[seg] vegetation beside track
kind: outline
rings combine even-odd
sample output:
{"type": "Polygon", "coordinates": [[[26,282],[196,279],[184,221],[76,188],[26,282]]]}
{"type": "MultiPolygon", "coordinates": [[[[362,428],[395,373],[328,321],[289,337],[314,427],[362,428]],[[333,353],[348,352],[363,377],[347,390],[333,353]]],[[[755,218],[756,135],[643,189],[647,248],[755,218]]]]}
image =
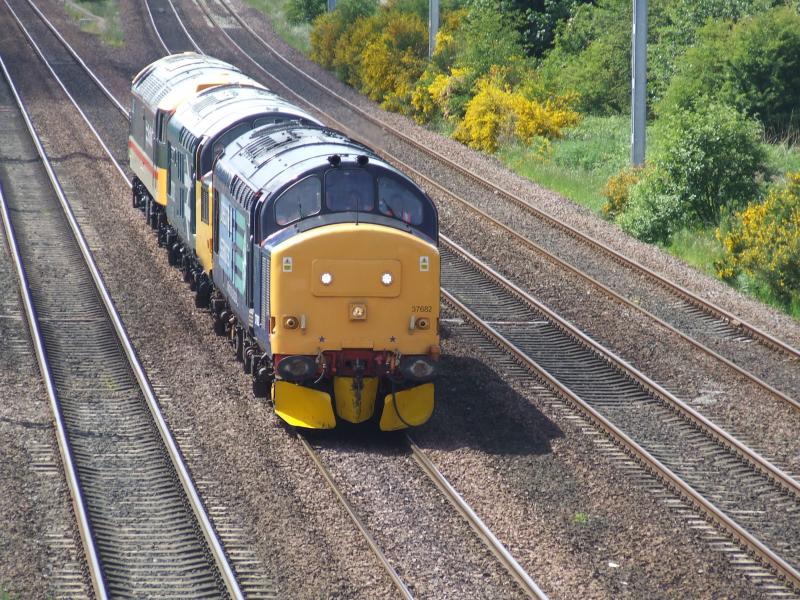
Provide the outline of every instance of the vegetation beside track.
{"type": "Polygon", "coordinates": [[[116,0],[65,0],[65,11],[79,26],[83,31],[99,36],[104,43],[113,47],[119,47],[125,43],[124,30],[120,21],[118,6],[116,0]]]}
{"type": "Polygon", "coordinates": [[[327,14],[323,0],[247,0],[284,8],[274,19],[309,25],[309,56],[382,105],[498,158],[517,172],[591,209],[640,239],[656,244],[707,272],[800,318],[800,283],[785,273],[800,268],[800,201],[796,194],[781,192],[800,169],[800,114],[794,108],[800,104],[800,0],[659,0],[650,2],[648,61],[649,96],[648,163],[644,171],[629,170],[630,0],[442,0],[441,27],[434,56],[427,59],[427,0],[339,0],[335,11],[327,14]],[[781,231],[781,244],[769,246],[781,255],[782,266],[748,245],[781,231]],[[743,224],[766,229],[743,234],[743,224]],[[749,216],[769,210],[770,216],[754,220],[749,216]]]}

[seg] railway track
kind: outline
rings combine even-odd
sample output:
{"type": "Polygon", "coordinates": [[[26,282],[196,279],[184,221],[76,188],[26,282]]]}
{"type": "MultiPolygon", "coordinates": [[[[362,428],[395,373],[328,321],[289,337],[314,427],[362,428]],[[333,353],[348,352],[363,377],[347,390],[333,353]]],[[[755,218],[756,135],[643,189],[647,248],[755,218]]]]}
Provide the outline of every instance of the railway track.
{"type": "Polygon", "coordinates": [[[174,4],[169,0],[146,0],[144,3],[154,32],[167,53],[175,53],[187,51],[194,51],[203,53],[178,16],[174,4]]]}
{"type": "Polygon", "coordinates": [[[65,470],[86,555],[90,578],[97,597],[157,595],[163,597],[244,597],[151,390],[61,188],[5,67],[0,59],[3,78],[0,85],[5,152],[13,156],[0,163],[5,188],[1,199],[4,228],[15,262],[37,358],[49,396],[65,470]]]}
{"type": "Polygon", "coordinates": [[[254,67],[285,93],[339,128],[379,149],[380,153],[426,186],[476,214],[480,219],[502,229],[515,241],[565,272],[579,276],[586,285],[644,316],[749,380],[774,397],[800,411],[800,351],[609,247],[532,205],[520,196],[490,182],[421,143],[357,106],[289,61],[232,10],[226,0],[206,0],[199,4],[208,19],[214,21],[250,67],[254,67]],[[331,101],[312,103],[307,98],[317,96],[315,90],[321,91],[331,101]],[[432,165],[445,168],[445,176],[432,165]]]}
{"type": "MultiPolygon", "coordinates": [[[[800,539],[793,523],[781,520],[797,511],[797,495],[775,485],[776,480],[789,489],[797,485],[743,445],[734,448],[705,431],[698,434],[698,421],[687,425],[687,413],[677,414],[674,405],[663,395],[657,396],[652,382],[645,385],[629,371],[625,385],[610,383],[619,373],[619,365],[609,367],[609,357],[578,357],[590,363],[573,363],[570,370],[564,368],[563,357],[573,357],[588,352],[575,338],[578,333],[556,335],[561,326],[545,325],[541,310],[522,290],[515,289],[506,282],[504,290],[487,292],[485,281],[476,298],[460,298],[456,282],[446,279],[443,293],[446,302],[458,310],[490,339],[505,349],[566,397],[629,452],[692,503],[701,508],[708,517],[773,568],[793,586],[798,587],[796,539],[800,539]],[[572,337],[571,346],[554,361],[547,362],[547,338],[572,337]],[[509,315],[520,309],[519,318],[499,323],[480,313],[487,310],[509,315]],[[601,380],[604,393],[586,400],[601,380]],[[559,379],[568,379],[570,372],[584,375],[564,385],[559,379]],[[722,509],[708,502],[708,497],[723,498],[722,509]],[[610,416],[626,423],[621,427],[608,420],[610,416]],[[700,454],[688,456],[683,453],[687,448],[700,454]],[[649,419],[649,424],[637,421],[632,417],[649,419]]],[[[448,255],[455,247],[443,251],[447,266],[443,272],[459,273],[477,291],[475,276],[486,279],[488,270],[471,264],[467,253],[448,255]],[[472,269],[473,277],[459,269],[458,260],[472,269]]],[[[495,287],[502,278],[493,277],[495,287]]]]}
{"type": "MultiPolygon", "coordinates": [[[[358,474],[359,478],[375,469],[392,469],[392,462],[411,456],[429,482],[443,494],[456,511],[466,522],[516,583],[523,594],[528,597],[541,600],[546,600],[547,596],[484,523],[478,515],[447,480],[424,451],[416,445],[410,436],[406,436],[403,444],[394,453],[384,448],[379,457],[380,465],[353,467],[347,470],[358,474]]],[[[333,461],[341,462],[344,458],[324,445],[315,445],[303,434],[298,432],[298,438],[306,451],[391,578],[401,595],[406,598],[413,598],[412,592],[386,556],[351,502],[347,500],[346,495],[327,465],[333,461]],[[322,456],[329,453],[332,457],[327,460],[322,456]]],[[[412,483],[416,478],[403,471],[403,478],[398,477],[394,487],[402,489],[402,496],[413,497],[417,512],[426,512],[430,509],[421,498],[426,495],[412,483]]],[[[467,557],[469,550],[464,550],[459,557],[459,562],[467,557]]],[[[427,535],[425,531],[418,531],[411,538],[427,535]]],[[[405,572],[413,572],[413,566],[406,564],[405,572]]],[[[459,574],[460,578],[467,579],[466,574],[459,574]]],[[[404,528],[406,534],[414,531],[404,528]]],[[[429,519],[419,519],[427,524],[429,519]]],[[[480,590],[472,592],[479,594],[480,590]]]]}
{"type": "MultiPolygon", "coordinates": [[[[670,458],[664,471],[674,468],[678,472],[681,461],[693,461],[681,455],[681,447],[675,444],[676,437],[665,436],[662,440],[647,440],[656,447],[664,448],[661,454],[651,454],[642,446],[643,454],[636,451],[636,442],[629,438],[633,443],[631,453],[669,483],[692,503],[698,503],[706,515],[747,548],[758,555],[761,559],[789,581],[790,585],[797,587],[797,561],[792,564],[785,561],[771,550],[754,535],[750,534],[747,530],[707,501],[706,497],[716,497],[726,492],[735,494],[740,485],[734,484],[725,489],[725,478],[728,474],[726,469],[717,472],[718,480],[709,485],[709,471],[696,470],[693,478],[684,469],[684,474],[698,489],[693,488],[691,483],[687,483],[678,475],[672,474],[671,478],[664,475],[661,470],[652,467],[659,461],[652,462],[653,457],[657,455],[664,459],[670,458]]],[[[743,331],[750,339],[758,341],[766,348],[778,350],[789,356],[787,365],[791,369],[797,365],[794,361],[798,354],[796,350],[753,327],[721,309],[706,303],[686,290],[664,279],[641,266],[614,253],[608,248],[598,246],[599,242],[581,235],[563,224],[555,222],[550,218],[518,198],[510,197],[516,204],[525,204],[525,209],[555,226],[566,230],[569,235],[574,236],[594,249],[599,249],[608,254],[613,253],[613,259],[628,267],[634,268],[645,276],[656,280],[659,285],[667,287],[684,301],[690,302],[696,310],[689,309],[688,314],[699,319],[695,324],[686,327],[687,330],[696,332],[705,328],[714,336],[735,343],[741,343],[743,331]],[[709,320],[708,314],[715,316],[715,321],[709,320]],[[697,313],[697,308],[704,312],[697,313]]],[[[762,485],[777,481],[784,487],[784,495],[788,489],[790,495],[783,499],[791,503],[796,496],[798,485],[797,480],[787,474],[734,437],[708,421],[653,382],[648,380],[645,395],[651,395],[649,400],[663,402],[671,408],[658,416],[671,425],[675,423],[675,410],[682,414],[679,419],[687,419],[692,423],[682,422],[679,428],[684,428],[682,441],[708,446],[708,439],[685,437],[696,427],[700,427],[715,443],[715,451],[722,454],[698,459],[702,465],[706,460],[717,461],[723,456],[730,460],[744,460],[748,465],[743,467],[748,471],[754,467],[761,469],[761,476],[765,478],[759,483],[749,482],[749,485],[762,485]]],[[[726,357],[693,338],[656,315],[642,309],[638,305],[625,298],[606,285],[560,259],[556,255],[526,239],[525,243],[530,248],[541,252],[571,271],[579,274],[596,287],[620,301],[648,315],[658,323],[676,333],[699,349],[723,362],[779,398],[797,408],[798,404],[793,398],[747,370],[726,357]]],[[[725,500],[726,506],[740,506],[734,512],[739,511],[748,528],[760,531],[762,535],[768,537],[770,528],[769,518],[759,524],[747,516],[754,512],[758,513],[760,509],[753,510],[746,505],[741,507],[743,499],[734,500],[729,497],[725,500]]],[[[617,393],[616,417],[621,418],[626,410],[636,405],[640,408],[642,398],[632,394],[632,390],[626,390],[620,396],[628,394],[627,405],[620,403],[617,393]]],[[[243,37],[231,35],[231,28],[221,28],[232,43],[256,65],[243,37]]],[[[281,58],[274,49],[254,34],[247,24],[230,11],[233,18],[237,19],[242,28],[251,33],[253,42],[260,44],[281,58]]],[[[340,119],[312,104],[310,108],[353,134],[353,127],[344,127],[340,119]]],[[[481,211],[483,215],[504,228],[519,240],[523,237],[512,227],[507,226],[500,220],[492,218],[487,212],[481,211]]],[[[288,87],[273,72],[262,67],[264,73],[296,97],[301,97],[288,87]]],[[[779,536],[773,542],[783,548],[790,548],[792,537],[780,539],[780,531],[772,531],[779,536]]],[[[420,171],[393,155],[389,155],[391,159],[402,167],[421,175],[420,171]]],[[[794,513],[795,507],[778,503],[772,504],[780,513],[789,514],[794,513]]],[[[624,434],[621,429],[610,430],[599,421],[594,421],[614,439],[619,439],[617,432],[624,434]]],[[[506,314],[507,304],[503,302],[492,307],[501,314],[506,314]]],[[[333,92],[332,95],[361,114],[366,114],[333,92]]],[[[528,351],[534,351],[530,342],[530,331],[524,331],[521,338],[528,340],[528,351]]],[[[493,195],[507,195],[504,190],[492,186],[493,195]]],[[[329,90],[297,69],[297,71],[315,85],[329,90]]],[[[655,419],[649,423],[650,430],[657,430],[659,420],[655,419]]],[[[637,382],[636,386],[642,385],[641,373],[632,376],[637,382]]],[[[443,295],[450,301],[456,300],[443,288],[443,295]]],[[[572,364],[573,368],[585,373],[584,366],[572,364]]],[[[374,124],[384,126],[380,121],[366,115],[374,124]]],[[[579,396],[570,391],[568,397],[581,400],[579,396]]],[[[415,147],[429,154],[426,149],[415,143],[415,147]]],[[[447,274],[449,263],[444,263],[443,272],[447,274]]],[[[629,365],[624,365],[622,370],[633,371],[629,365]]],[[[726,468],[736,468],[732,463],[727,463],[726,468]]],[[[764,498],[765,503],[773,502],[771,498],[764,498]]],[[[428,183],[434,183],[429,177],[424,176],[428,183]]],[[[212,15],[207,9],[206,16],[212,19],[212,15]]],[[[464,204],[474,209],[472,205],[462,200],[464,204]]],[[[450,192],[437,184],[441,191],[450,192]]],[[[216,3],[226,6],[224,0],[216,3]]],[[[747,489],[748,483],[744,483],[742,489],[747,489]]],[[[594,382],[593,373],[589,380],[594,382]]],[[[774,356],[770,366],[775,363],[774,356]]],[[[282,59],[288,65],[293,68],[286,60],[282,59]]],[[[614,400],[608,406],[614,406],[614,400]]],[[[619,368],[619,364],[611,369],[619,368]]],[[[615,426],[609,422],[610,428],[615,426]]],[[[760,362],[763,357],[754,362],[760,362]]],[[[796,547],[791,550],[796,553],[796,547]]],[[[457,195],[450,193],[453,198],[457,195]]],[[[461,253],[462,258],[466,255],[461,253]]]]}
{"type": "Polygon", "coordinates": [[[443,264],[443,300],[492,342],[513,355],[517,361],[572,404],[633,457],[678,492],[708,518],[756,555],[796,589],[800,589],[800,525],[795,517],[800,509],[800,484],[758,454],[701,417],[682,402],[544,307],[519,288],[445,238],[442,248],[443,264]]]}
{"type": "MultiPolygon", "coordinates": [[[[524,594],[532,598],[547,599],[544,593],[483,523],[478,516],[458,494],[421,449],[409,440],[410,450],[423,471],[457,509],[484,542],[503,567],[507,569],[524,594]]],[[[74,87],[61,80],[63,74],[71,71],[62,71],[50,65],[54,56],[52,47],[49,55],[35,42],[36,38],[23,24],[17,12],[12,11],[24,33],[61,87],[79,111],[121,174],[130,182],[123,167],[110,149],[113,137],[104,141],[101,135],[109,133],[109,129],[92,126],[96,114],[86,110],[84,104],[110,101],[120,108],[119,104],[67,43],[36,7],[31,5],[32,9],[75,60],[87,70],[84,82],[94,81],[102,94],[90,95],[85,89],[80,96],[74,93],[74,87]]],[[[412,594],[377,544],[364,523],[342,492],[317,452],[301,433],[297,435],[301,443],[359,530],[403,597],[412,598],[412,594]]],[[[127,112],[121,109],[122,114],[127,118],[127,112]]],[[[57,63],[64,64],[64,60],[56,60],[57,63]]],[[[247,597],[257,597],[249,593],[247,597]]]]}

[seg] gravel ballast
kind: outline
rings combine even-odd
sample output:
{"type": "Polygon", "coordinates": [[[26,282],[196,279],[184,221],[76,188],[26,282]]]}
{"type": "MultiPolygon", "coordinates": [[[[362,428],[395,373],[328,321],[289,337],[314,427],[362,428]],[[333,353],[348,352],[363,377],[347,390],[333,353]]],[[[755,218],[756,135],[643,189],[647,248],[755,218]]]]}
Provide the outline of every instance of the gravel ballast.
{"type": "MultiPolygon", "coordinates": [[[[18,289],[18,278],[10,255],[4,228],[0,226],[0,308],[0,530],[0,593],[6,592],[15,597],[54,597],[65,594],[75,598],[88,597],[88,589],[83,574],[83,555],[72,512],[71,499],[64,476],[55,435],[53,417],[32,344],[18,289]]],[[[20,159],[9,143],[0,146],[0,180],[7,190],[10,185],[4,165],[20,159]]],[[[13,54],[2,53],[5,60],[13,59],[13,54]]]]}
{"type": "MultiPolygon", "coordinates": [[[[277,576],[283,591],[290,597],[386,597],[393,590],[291,436],[286,434],[268,408],[249,394],[249,383],[233,360],[226,343],[210,334],[208,316],[196,309],[176,270],[170,269],[139,214],[129,207],[128,192],[90,139],[78,133],[83,127],[69,110],[54,112],[52,99],[38,98],[33,113],[47,134],[48,147],[67,158],[59,162],[60,172],[84,172],[70,178],[70,187],[83,191],[79,218],[85,223],[101,266],[149,374],[161,391],[169,421],[192,439],[191,468],[225,503],[230,519],[242,527],[259,560],[277,576]]],[[[566,435],[570,423],[545,424],[527,408],[498,422],[482,411],[490,388],[493,404],[513,413],[495,397],[494,389],[505,386],[495,372],[475,366],[474,355],[452,340],[446,343],[447,373],[440,384],[439,408],[432,424],[419,432],[426,445],[436,448],[437,461],[462,490],[471,490],[490,525],[505,533],[514,552],[526,555],[535,578],[542,576],[557,597],[668,596],[748,597],[755,592],[718,556],[708,559],[705,547],[657,503],[636,491],[611,465],[598,463],[597,453],[579,432],[566,435]],[[526,448],[526,437],[552,433],[558,438],[541,455],[554,463],[546,468],[542,463],[502,463],[505,454],[518,453],[511,440],[526,448]],[[529,542],[540,539],[547,551],[529,542]]],[[[38,96],[32,68],[27,87],[31,98],[38,96]]],[[[514,392],[504,391],[498,396],[520,403],[514,392]]]]}

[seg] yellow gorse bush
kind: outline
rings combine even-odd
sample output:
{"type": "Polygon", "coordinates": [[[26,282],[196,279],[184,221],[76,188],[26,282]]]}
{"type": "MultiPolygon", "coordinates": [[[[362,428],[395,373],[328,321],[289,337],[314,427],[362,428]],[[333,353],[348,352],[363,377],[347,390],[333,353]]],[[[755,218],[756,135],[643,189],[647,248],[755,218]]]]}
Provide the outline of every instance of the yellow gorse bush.
{"type": "Polygon", "coordinates": [[[631,167],[622,169],[617,175],[611,176],[604,187],[603,194],[607,199],[602,208],[602,212],[605,217],[612,219],[624,211],[628,203],[631,188],[640,180],[642,175],[640,167],[631,167]]]}
{"type": "Polygon", "coordinates": [[[476,94],[467,105],[465,116],[454,132],[454,138],[474,148],[488,152],[495,152],[501,142],[517,139],[528,145],[537,138],[555,139],[561,136],[563,128],[577,124],[581,116],[571,108],[576,99],[575,95],[569,94],[549,99],[544,102],[527,98],[519,92],[515,92],[498,84],[489,77],[478,81],[476,85],[476,94]]]}
{"type": "Polygon", "coordinates": [[[457,93],[464,93],[465,87],[469,79],[469,69],[455,67],[450,70],[450,74],[425,72],[412,92],[410,101],[417,121],[421,123],[429,122],[436,114],[440,114],[445,118],[451,118],[450,97],[457,93]]]}
{"type": "Polygon", "coordinates": [[[759,283],[767,286],[778,299],[785,301],[800,299],[800,172],[788,173],[786,183],[771,190],[765,202],[752,204],[736,215],[735,224],[727,234],[717,229],[717,236],[723,243],[726,256],[716,264],[719,276],[730,279],[742,273],[759,283]]]}
{"type": "Polygon", "coordinates": [[[455,138],[473,147],[493,153],[501,142],[517,140],[533,146],[542,158],[549,153],[549,140],[561,137],[563,128],[576,124],[580,117],[573,109],[578,96],[570,94],[542,99],[531,81],[535,74],[520,56],[503,66],[493,66],[488,75],[475,82],[477,75],[468,69],[452,66],[459,49],[465,42],[454,34],[468,14],[466,9],[451,12],[437,36],[437,46],[431,61],[427,57],[427,25],[418,15],[402,11],[391,0],[375,13],[347,21],[335,11],[318,17],[311,32],[311,58],[329,69],[335,69],[339,76],[387,109],[411,115],[420,123],[427,123],[441,116],[456,124],[455,138]]]}
{"type": "Polygon", "coordinates": [[[324,67],[328,69],[333,68],[335,61],[335,50],[337,42],[341,33],[332,13],[326,13],[318,18],[315,22],[314,26],[310,32],[310,58],[324,67]]]}

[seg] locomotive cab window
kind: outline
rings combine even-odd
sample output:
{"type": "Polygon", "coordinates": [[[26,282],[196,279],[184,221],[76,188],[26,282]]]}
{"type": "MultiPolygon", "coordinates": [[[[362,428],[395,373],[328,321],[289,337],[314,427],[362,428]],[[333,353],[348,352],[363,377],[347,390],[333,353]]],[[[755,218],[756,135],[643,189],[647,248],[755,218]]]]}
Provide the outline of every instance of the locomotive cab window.
{"type": "MultiPolygon", "coordinates": [[[[303,218],[319,213],[321,209],[321,182],[318,176],[310,176],[294,184],[280,195],[274,204],[276,225],[284,226],[303,218]]],[[[262,225],[262,231],[267,230],[262,225]]]]}
{"type": "Polygon", "coordinates": [[[424,210],[421,198],[403,182],[392,178],[384,177],[378,177],[378,208],[381,214],[404,221],[406,223],[417,226],[422,223],[424,210]]]}
{"type": "Polygon", "coordinates": [[[332,169],[325,174],[325,189],[326,205],[328,209],[335,212],[352,211],[373,211],[375,191],[373,176],[367,171],[363,169],[332,169]]]}

